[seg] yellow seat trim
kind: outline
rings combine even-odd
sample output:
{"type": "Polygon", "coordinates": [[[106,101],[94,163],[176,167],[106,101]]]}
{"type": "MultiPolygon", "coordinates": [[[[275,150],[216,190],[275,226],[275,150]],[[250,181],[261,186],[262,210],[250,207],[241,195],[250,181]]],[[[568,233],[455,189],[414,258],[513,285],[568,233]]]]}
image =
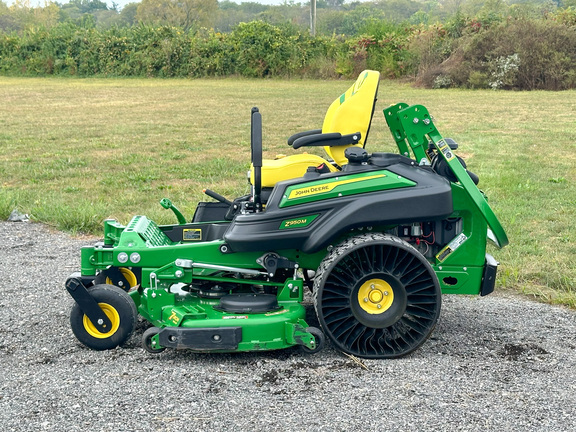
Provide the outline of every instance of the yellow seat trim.
{"type": "MultiPolygon", "coordinates": [[[[360,74],[358,78],[352,86],[331,104],[326,114],[322,129],[322,133],[329,133],[338,132],[343,135],[361,132],[361,137],[359,143],[354,145],[360,147],[364,147],[370,126],[377,94],[380,76],[380,73],[376,71],[366,70],[360,74]]],[[[324,147],[328,156],[341,166],[347,162],[344,152],[349,146],[324,147]]]]}
{"type": "MultiPolygon", "coordinates": [[[[380,76],[379,72],[365,69],[359,76],[352,86],[332,103],[326,113],[322,128],[322,133],[340,133],[344,135],[361,132],[361,140],[355,146],[364,147],[369,130],[374,109],[380,76]]],[[[277,182],[302,177],[310,166],[318,167],[324,163],[331,172],[337,172],[338,168],[334,164],[319,156],[305,153],[283,157],[273,160],[263,160],[262,173],[262,187],[274,187],[277,182]]],[[[347,160],[344,154],[345,149],[354,145],[325,147],[324,148],[330,159],[339,166],[346,164],[347,160]]],[[[250,180],[253,185],[253,167],[250,169],[250,180]]]]}
{"type": "MultiPolygon", "coordinates": [[[[262,180],[262,187],[274,187],[277,182],[302,177],[310,166],[318,167],[325,164],[331,172],[336,172],[337,168],[330,164],[323,158],[317,155],[304,153],[300,154],[292,155],[273,160],[263,160],[262,172],[261,176],[262,180]]],[[[254,180],[253,175],[253,167],[251,167],[251,176],[250,180],[252,184],[254,180]]]]}

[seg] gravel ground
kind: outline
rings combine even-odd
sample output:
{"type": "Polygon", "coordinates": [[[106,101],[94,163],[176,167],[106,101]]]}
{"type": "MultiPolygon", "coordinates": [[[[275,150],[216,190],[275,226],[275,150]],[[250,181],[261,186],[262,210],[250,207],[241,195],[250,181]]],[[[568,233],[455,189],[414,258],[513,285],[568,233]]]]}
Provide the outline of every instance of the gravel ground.
{"type": "Polygon", "coordinates": [[[329,347],[315,355],[304,355],[297,349],[260,353],[230,354],[194,354],[187,351],[168,350],[159,355],[148,354],[139,346],[143,323],[125,346],[105,353],[86,349],[75,340],[68,323],[72,300],[64,289],[65,278],[79,266],[79,246],[92,242],[74,239],[37,224],[0,222],[0,426],[7,431],[222,431],[226,430],[341,431],[422,431],[426,430],[491,431],[575,431],[576,312],[517,298],[495,295],[484,298],[445,296],[440,321],[430,340],[412,355],[398,360],[363,360],[359,363],[329,347]]]}

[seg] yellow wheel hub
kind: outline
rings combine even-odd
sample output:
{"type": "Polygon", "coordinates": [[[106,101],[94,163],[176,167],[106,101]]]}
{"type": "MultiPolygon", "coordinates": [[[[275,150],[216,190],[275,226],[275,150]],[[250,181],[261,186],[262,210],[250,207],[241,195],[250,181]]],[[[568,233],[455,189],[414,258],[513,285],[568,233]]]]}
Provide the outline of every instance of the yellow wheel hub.
{"type": "Polygon", "coordinates": [[[381,279],[370,279],[362,284],[358,292],[358,301],[361,308],[366,312],[370,314],[379,314],[383,313],[390,308],[394,301],[394,293],[392,287],[385,281],[381,279]]]}
{"type": "Polygon", "coordinates": [[[85,314],[83,320],[83,324],[86,331],[92,337],[100,339],[104,339],[110,337],[118,330],[120,323],[120,317],[116,309],[110,305],[106,303],[98,303],[99,306],[109,319],[111,322],[111,329],[105,333],[101,333],[85,314]]]}
{"type": "MultiPolygon", "coordinates": [[[[126,290],[135,286],[138,284],[137,278],[133,272],[130,269],[126,268],[119,268],[120,271],[129,284],[129,287],[120,287],[126,290]]],[[[113,285],[112,281],[111,279],[107,277],[106,280],[106,284],[113,285]]]]}

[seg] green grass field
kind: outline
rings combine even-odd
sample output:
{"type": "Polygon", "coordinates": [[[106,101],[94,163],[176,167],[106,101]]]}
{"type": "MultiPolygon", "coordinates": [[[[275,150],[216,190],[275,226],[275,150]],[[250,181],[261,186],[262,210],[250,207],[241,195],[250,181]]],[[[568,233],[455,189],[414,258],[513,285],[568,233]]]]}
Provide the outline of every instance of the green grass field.
{"type": "MultiPolygon", "coordinates": [[[[0,77],[0,218],[5,219],[14,207],[32,216],[34,220],[74,233],[100,234],[102,219],[112,217],[126,223],[133,214],[147,214],[160,223],[175,223],[174,217],[157,203],[167,196],[190,218],[205,186],[232,198],[247,191],[246,171],[249,165],[249,123],[251,106],[259,106],[263,116],[265,157],[293,151],[286,144],[286,138],[295,132],[320,127],[327,106],[350,85],[350,81],[208,80],[70,79],[25,79],[0,77]]],[[[523,292],[546,301],[576,306],[576,92],[509,92],[417,89],[395,82],[382,82],[367,149],[371,151],[396,151],[381,110],[398,101],[428,106],[442,135],[456,139],[470,169],[480,175],[480,185],[509,234],[511,245],[500,251],[491,251],[501,263],[498,286],[523,292]]]]}

